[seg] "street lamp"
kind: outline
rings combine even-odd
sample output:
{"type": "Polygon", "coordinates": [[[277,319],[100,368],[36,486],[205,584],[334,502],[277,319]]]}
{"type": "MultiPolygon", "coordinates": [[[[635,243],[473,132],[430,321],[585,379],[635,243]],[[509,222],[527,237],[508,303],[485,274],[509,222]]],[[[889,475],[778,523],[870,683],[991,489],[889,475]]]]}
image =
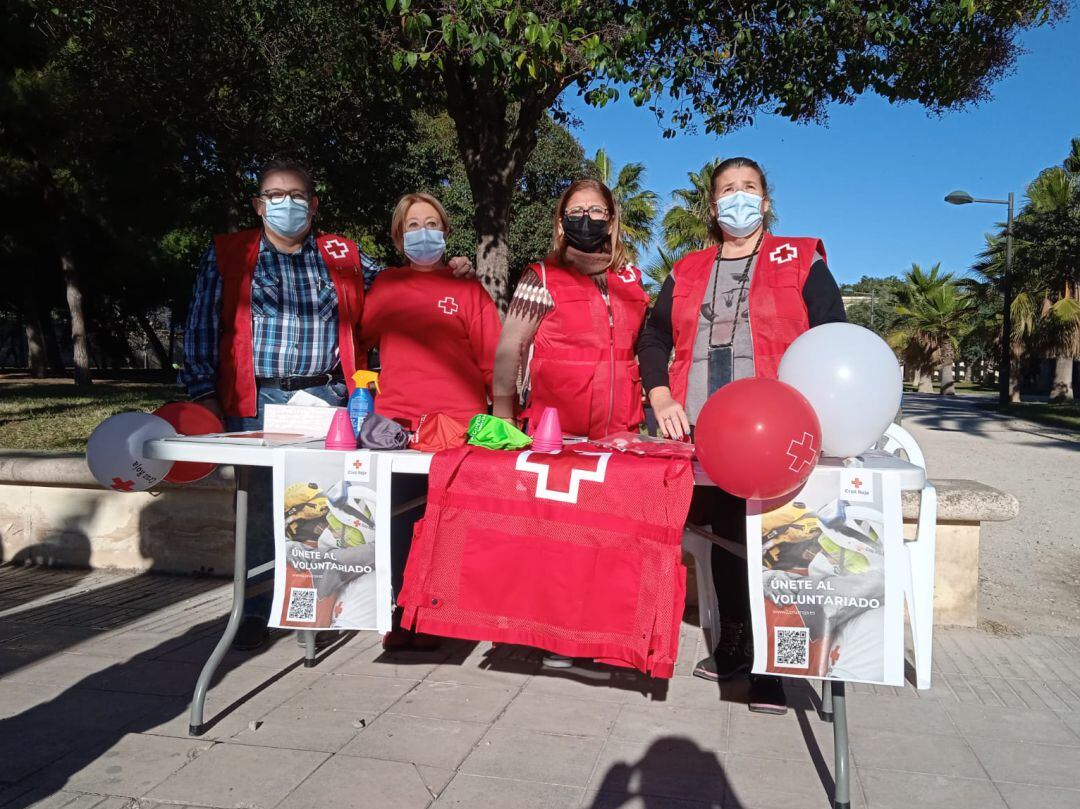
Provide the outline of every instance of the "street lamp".
{"type": "Polygon", "coordinates": [[[1000,404],[1007,405],[1011,400],[1011,286],[1013,247],[1014,196],[1011,191],[1006,200],[973,198],[971,194],[958,190],[950,193],[944,198],[946,202],[956,205],[975,203],[1002,204],[1007,206],[1006,249],[1006,258],[1002,284],[1004,300],[1003,321],[1003,331],[1000,362],[999,397],[1000,404]]]}

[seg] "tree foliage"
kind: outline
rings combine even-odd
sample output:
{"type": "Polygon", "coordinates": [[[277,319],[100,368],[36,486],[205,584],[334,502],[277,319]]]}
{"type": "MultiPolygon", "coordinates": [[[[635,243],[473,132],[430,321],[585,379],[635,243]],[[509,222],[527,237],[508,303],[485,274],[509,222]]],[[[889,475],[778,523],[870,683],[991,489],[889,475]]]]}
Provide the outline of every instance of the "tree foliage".
{"type": "Polygon", "coordinates": [[[633,162],[625,164],[617,171],[606,150],[601,148],[587,163],[586,168],[589,174],[609,187],[620,210],[621,240],[628,256],[633,261],[637,261],[641,252],[651,244],[653,237],[653,227],[658,211],[659,198],[656,193],[643,187],[646,168],[643,163],[633,162]]]}
{"type": "Polygon", "coordinates": [[[418,93],[438,95],[453,119],[473,197],[481,274],[497,296],[506,292],[508,222],[512,190],[535,143],[536,127],[549,106],[560,116],[559,96],[572,86],[588,103],[602,107],[625,92],[634,104],[652,109],[668,135],[701,121],[708,132],[726,133],[766,111],[797,121],[822,120],[829,102],[850,103],[863,92],[874,92],[891,101],[915,100],[933,110],[946,110],[987,97],[991,83],[1009,69],[1017,52],[1016,31],[1053,20],[1067,5],[1060,0],[985,3],[912,0],[869,2],[846,0],[736,4],[714,0],[674,3],[667,0],[546,0],[526,4],[512,0],[387,0],[383,41],[395,67],[410,76],[418,93]]]}
{"type": "Polygon", "coordinates": [[[958,347],[967,327],[967,316],[973,311],[972,304],[951,273],[942,273],[938,263],[925,272],[917,263],[904,275],[903,284],[895,290],[896,300],[895,311],[901,318],[887,338],[891,346],[902,353],[906,361],[922,373],[920,390],[928,390],[932,372],[936,366],[941,370],[941,394],[952,394],[952,369],[956,360],[958,347]]]}

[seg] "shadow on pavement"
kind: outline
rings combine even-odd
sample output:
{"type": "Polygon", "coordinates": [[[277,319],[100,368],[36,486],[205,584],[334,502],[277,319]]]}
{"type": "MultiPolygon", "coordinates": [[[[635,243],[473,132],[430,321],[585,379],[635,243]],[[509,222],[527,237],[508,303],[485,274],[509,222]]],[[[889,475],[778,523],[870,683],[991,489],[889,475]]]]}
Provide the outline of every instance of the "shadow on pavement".
{"type": "MultiPolygon", "coordinates": [[[[1029,421],[1017,416],[1000,413],[992,409],[996,401],[985,397],[964,396],[944,397],[934,394],[921,394],[905,393],[902,406],[904,422],[912,421],[928,430],[944,432],[955,432],[989,439],[1003,432],[1028,434],[1055,443],[1062,448],[1080,450],[1080,435],[1072,434],[1062,428],[1056,428],[1029,421]]],[[[1039,445],[1040,441],[1031,441],[1031,445],[1039,445]]]]}
{"type": "Polygon", "coordinates": [[[738,809],[744,805],[733,795],[721,761],[715,753],[701,748],[692,740],[681,737],[666,737],[654,741],[641,759],[635,762],[617,762],[609,768],[599,786],[599,790],[589,809],[617,809],[628,804],[645,809],[665,809],[673,805],[673,799],[692,800],[694,805],[716,809],[738,809]]]}

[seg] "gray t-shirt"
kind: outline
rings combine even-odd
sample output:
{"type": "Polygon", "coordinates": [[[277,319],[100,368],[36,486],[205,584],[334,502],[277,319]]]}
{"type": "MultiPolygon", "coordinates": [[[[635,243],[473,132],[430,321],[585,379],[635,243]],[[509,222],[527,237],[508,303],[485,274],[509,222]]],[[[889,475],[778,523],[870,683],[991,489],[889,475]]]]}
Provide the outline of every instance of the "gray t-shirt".
{"type": "Polygon", "coordinates": [[[732,344],[733,352],[733,380],[752,377],[754,373],[753,349],[748,317],[749,282],[756,262],[752,260],[745,281],[743,276],[749,258],[722,259],[714,266],[706,287],[693,348],[693,356],[688,383],[686,410],[689,421],[693,424],[708,398],[708,358],[710,343],[714,346],[732,344]],[[711,321],[705,315],[709,310],[715,315],[711,321]],[[739,305],[740,287],[742,287],[742,301],[739,305]],[[734,323],[734,341],[731,335],[734,323]]]}

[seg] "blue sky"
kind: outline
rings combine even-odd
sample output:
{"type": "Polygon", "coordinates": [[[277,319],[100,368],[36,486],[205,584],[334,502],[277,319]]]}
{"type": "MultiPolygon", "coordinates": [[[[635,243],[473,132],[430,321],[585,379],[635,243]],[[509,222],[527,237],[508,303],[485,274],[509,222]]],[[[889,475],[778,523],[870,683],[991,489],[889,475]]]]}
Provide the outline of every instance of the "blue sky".
{"type": "Polygon", "coordinates": [[[890,105],[877,96],[865,96],[851,106],[834,105],[826,125],[798,125],[773,116],[761,116],[754,125],[722,137],[684,134],[665,141],[650,113],[625,100],[597,111],[573,97],[565,100],[584,125],[574,131],[589,155],[603,145],[618,165],[631,160],[647,165],[646,184],[660,195],[666,208],[672,189],[687,186],[686,174],[716,156],[748,155],[766,168],[780,219],[778,234],[822,237],[834,275],[842,282],[900,273],[914,262],[927,266],[939,261],[946,270],[964,272],[984,245],[983,234],[1005,216],[1005,206],[983,205],[951,206],[942,200],[949,191],[962,188],[977,197],[1003,198],[1012,190],[1021,204],[1025,187],[1042,168],[1063,161],[1071,137],[1080,136],[1080,13],[1075,12],[1059,26],[1029,32],[1020,39],[1025,50],[1012,73],[993,87],[993,98],[976,107],[938,117],[913,104],[890,105]]]}

